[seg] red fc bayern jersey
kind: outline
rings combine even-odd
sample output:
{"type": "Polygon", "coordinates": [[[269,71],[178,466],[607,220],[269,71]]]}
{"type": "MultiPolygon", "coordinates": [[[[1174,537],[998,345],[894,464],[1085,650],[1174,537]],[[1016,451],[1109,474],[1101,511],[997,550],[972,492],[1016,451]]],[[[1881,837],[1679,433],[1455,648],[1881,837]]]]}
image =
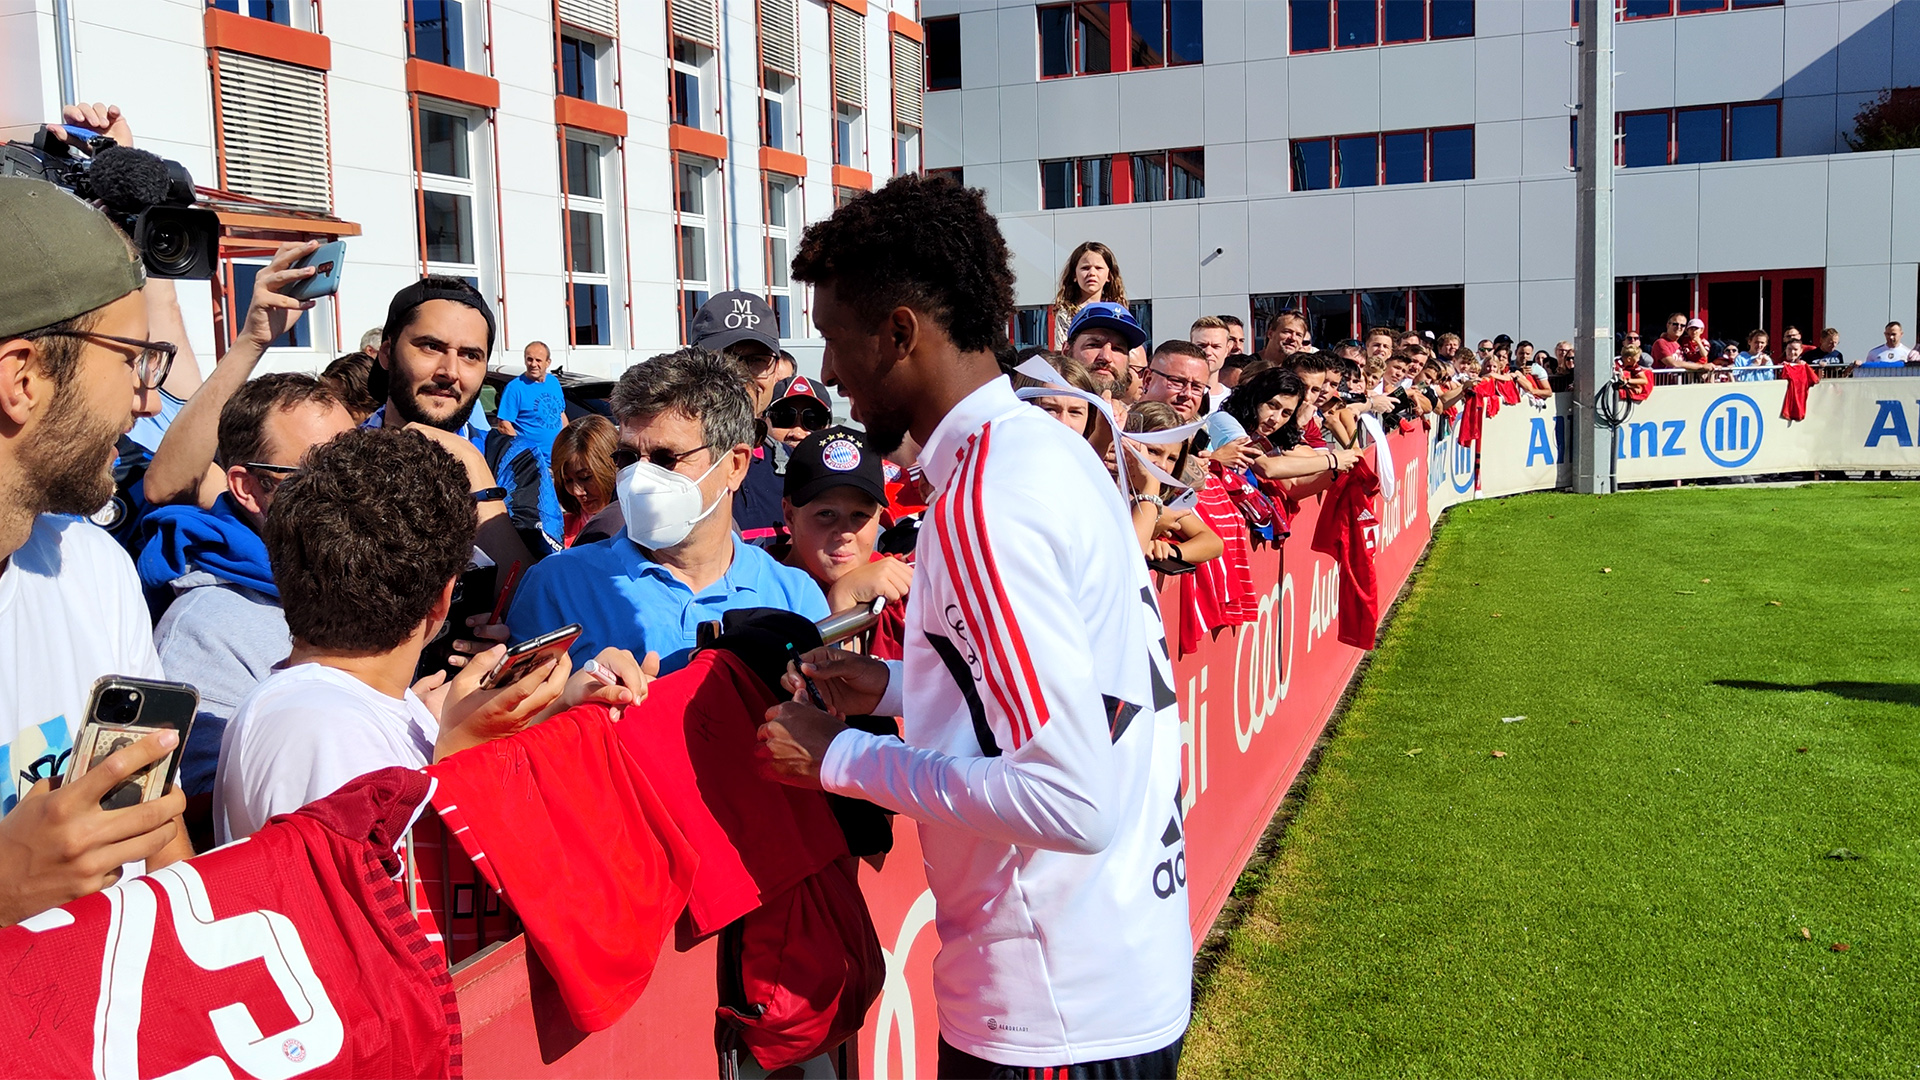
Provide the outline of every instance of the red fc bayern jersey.
{"type": "Polygon", "coordinates": [[[226,1077],[459,1077],[462,1066],[457,1008],[445,962],[409,913],[392,848],[425,802],[430,781],[418,771],[394,768],[367,775],[296,813],[277,817],[252,837],[56,908],[0,932],[0,969],[7,972],[8,1007],[0,1010],[7,1076],[226,1077]]]}

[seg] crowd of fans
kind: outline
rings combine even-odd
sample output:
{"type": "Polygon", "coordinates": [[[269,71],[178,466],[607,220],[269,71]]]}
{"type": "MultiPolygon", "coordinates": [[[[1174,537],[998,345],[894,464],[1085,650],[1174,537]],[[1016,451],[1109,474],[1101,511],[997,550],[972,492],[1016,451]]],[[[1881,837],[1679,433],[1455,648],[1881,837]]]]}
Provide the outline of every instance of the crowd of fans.
{"type": "MultiPolygon", "coordinates": [[[[16,244],[0,292],[0,683],[0,731],[9,778],[0,825],[0,926],[104,886],[127,864],[159,864],[249,832],[377,767],[424,764],[588,700],[620,707],[641,699],[651,678],[686,665],[702,626],[740,608],[778,608],[814,619],[877,603],[883,616],[859,648],[897,658],[919,518],[933,497],[912,438],[885,455],[833,418],[833,391],[796,371],[764,298],[739,291],[714,296],[693,319],[690,345],[633,366],[616,381],[605,415],[571,413],[544,343],[529,343],[491,418],[479,405],[497,330],[489,303],[461,279],[427,276],[394,295],[384,324],[320,374],[252,375],[264,351],[311,303],[287,295],[314,243],[285,244],[257,277],[240,332],[203,383],[178,345],[182,323],[168,283],[143,280],[139,260],[105,217],[40,181],[0,179],[0,224],[16,244]],[[94,677],[112,672],[189,682],[201,695],[174,795],[126,810],[101,810],[99,786],[163,759],[173,738],[160,734],[112,755],[95,782],[53,791],[94,677]],[[572,648],[502,687],[486,681],[507,646],[575,623],[582,629],[572,648]],[[80,520],[109,506],[114,539],[80,520]]],[[[1063,266],[1053,323],[1060,349],[1004,350],[999,362],[1015,391],[1089,443],[1128,504],[1141,560],[1191,589],[1228,589],[1241,572],[1186,576],[1285,537],[1298,503],[1337,484],[1388,431],[1459,422],[1482,399],[1543,402],[1573,385],[1574,347],[1374,326],[1359,339],[1317,344],[1302,313],[1274,315],[1256,352],[1239,317],[1202,316],[1184,337],[1153,343],[1129,310],[1116,252],[1089,241],[1063,266]]],[[[1661,370],[1695,380],[1770,380],[1781,363],[1844,363],[1834,329],[1812,351],[1790,327],[1776,363],[1763,330],[1738,343],[1709,340],[1702,321],[1675,314],[1651,345],[1625,334],[1616,370],[1626,396],[1645,399],[1661,370]]],[[[1863,364],[1917,363],[1894,322],[1863,364]]],[[[1199,611],[1234,607],[1202,595],[1199,611]]]]}

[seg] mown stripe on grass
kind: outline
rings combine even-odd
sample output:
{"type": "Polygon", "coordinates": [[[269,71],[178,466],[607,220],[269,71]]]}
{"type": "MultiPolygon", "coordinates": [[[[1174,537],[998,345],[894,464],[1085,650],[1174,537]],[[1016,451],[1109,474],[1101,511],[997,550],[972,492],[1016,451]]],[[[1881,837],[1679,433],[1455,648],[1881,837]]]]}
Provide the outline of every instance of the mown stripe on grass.
{"type": "Polygon", "coordinates": [[[1258,897],[1200,998],[1184,1071],[1191,1075],[1428,1076],[1910,1075],[1920,1061],[1920,649],[1914,648],[1920,569],[1911,484],[1839,484],[1790,489],[1707,488],[1594,498],[1548,493],[1453,510],[1331,743],[1258,897]]]}

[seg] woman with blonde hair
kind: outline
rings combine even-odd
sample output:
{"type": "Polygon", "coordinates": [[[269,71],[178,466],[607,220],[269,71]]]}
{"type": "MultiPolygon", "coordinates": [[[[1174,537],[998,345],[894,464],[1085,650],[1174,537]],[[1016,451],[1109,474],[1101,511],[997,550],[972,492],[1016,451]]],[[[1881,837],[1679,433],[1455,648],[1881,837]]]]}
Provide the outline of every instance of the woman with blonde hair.
{"type": "Polygon", "coordinates": [[[1053,348],[1064,351],[1067,345],[1067,333],[1074,317],[1087,302],[1100,301],[1127,304],[1126,293],[1117,260],[1110,248],[1100,242],[1088,241],[1077,246],[1064,264],[1053,310],[1053,348]]]}
{"type": "Polygon", "coordinates": [[[557,498],[564,512],[562,547],[572,547],[586,523],[614,501],[617,471],[611,458],[617,446],[617,430],[611,421],[597,414],[580,419],[562,428],[553,445],[551,455],[551,476],[557,498]]]}

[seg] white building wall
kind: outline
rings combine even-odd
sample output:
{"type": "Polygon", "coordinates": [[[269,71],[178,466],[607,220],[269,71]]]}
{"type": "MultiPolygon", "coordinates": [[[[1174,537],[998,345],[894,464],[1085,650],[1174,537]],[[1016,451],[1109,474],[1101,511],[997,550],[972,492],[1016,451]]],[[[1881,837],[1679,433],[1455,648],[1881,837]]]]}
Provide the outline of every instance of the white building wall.
{"type": "MultiPolygon", "coordinates": [[[[1289,55],[1286,4],[1275,0],[1205,0],[1203,64],[1193,67],[1040,80],[1035,2],[1012,0],[925,0],[925,17],[959,16],[963,88],[928,94],[927,167],[962,167],[967,184],[984,188],[1014,251],[1021,306],[1051,302],[1064,258],[1079,241],[1097,239],[1116,249],[1132,299],[1151,299],[1158,337],[1174,336],[1198,313],[1247,313],[1250,294],[1463,284],[1470,336],[1507,332],[1548,342],[1570,334],[1573,320],[1573,179],[1567,165],[1576,58],[1567,0],[1478,0],[1474,38],[1289,55]],[[1289,139],[1473,124],[1476,178],[1470,181],[1297,193],[1288,190],[1289,139]],[[1190,202],[1041,211],[1038,161],[1205,144],[1207,198],[1190,202]]],[[[1618,111],[1780,98],[1783,158],[1617,171],[1615,269],[1619,277],[1825,267],[1825,316],[1852,349],[1872,345],[1886,319],[1914,320],[1920,251],[1920,151],[1848,154],[1843,140],[1857,111],[1886,88],[1920,82],[1911,58],[1920,55],[1920,4],[1895,0],[1788,0],[1783,6],[1617,23],[1618,111]]]]}
{"type": "MultiPolygon", "coordinates": [[[[519,351],[531,340],[545,341],[566,369],[605,376],[681,343],[669,120],[666,0],[619,0],[618,61],[603,62],[600,100],[627,113],[628,132],[612,156],[624,165],[624,192],[609,184],[608,271],[623,285],[632,313],[614,295],[613,346],[568,348],[565,245],[555,107],[555,19],[551,0],[466,0],[468,70],[498,79],[501,100],[476,148],[476,238],[483,290],[498,300],[503,329],[494,363],[517,369],[519,351]]],[[[328,81],[334,214],[363,228],[350,239],[341,294],[314,309],[314,348],[272,350],[260,370],[317,369],[383,322],[389,297],[421,273],[412,126],[406,84],[408,48],[404,0],[331,0],[318,9],[332,51],[328,81]]],[[[119,103],[128,113],[140,147],[183,162],[201,185],[218,185],[214,108],[204,27],[206,0],[71,0],[76,90],[84,100],[119,103]]],[[[759,122],[757,22],[755,0],[722,0],[717,130],[727,139],[720,200],[710,213],[723,256],[712,269],[712,289],[767,290],[759,122]]],[[[0,135],[20,139],[58,115],[60,96],[52,0],[20,0],[0,6],[0,135]]],[[[809,166],[803,182],[803,219],[790,227],[796,246],[803,224],[833,211],[832,112],[825,0],[800,0],[800,139],[809,166]]],[[[888,10],[914,18],[914,0],[871,0],[866,13],[869,170],[878,186],[893,173],[888,10]]],[[[209,371],[217,351],[211,286],[182,282],[179,289],[196,358],[209,371]]],[[[792,347],[805,361],[819,350],[799,303],[792,347]]],[[[313,30],[313,16],[301,9],[294,25],[313,30]]]]}

